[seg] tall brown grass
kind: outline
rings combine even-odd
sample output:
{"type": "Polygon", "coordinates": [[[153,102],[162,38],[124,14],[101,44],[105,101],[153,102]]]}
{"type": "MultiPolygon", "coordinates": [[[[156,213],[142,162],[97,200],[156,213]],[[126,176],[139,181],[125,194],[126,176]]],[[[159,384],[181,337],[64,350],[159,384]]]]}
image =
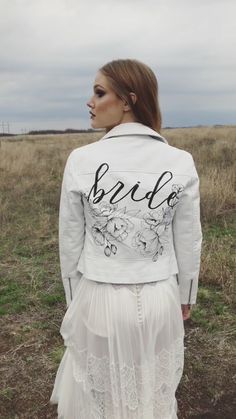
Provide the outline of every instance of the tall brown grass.
{"type": "Polygon", "coordinates": [[[201,208],[202,220],[210,223],[219,216],[234,212],[236,207],[236,127],[206,127],[202,128],[195,128],[168,130],[163,132],[170,144],[189,151],[193,156],[200,178],[201,202],[201,208]]]}
{"type": "MultiPolygon", "coordinates": [[[[236,164],[236,127],[212,127],[163,130],[162,134],[168,139],[169,144],[186,150],[192,153],[200,177],[201,209],[202,222],[205,234],[203,249],[201,275],[202,283],[216,284],[224,288],[227,298],[231,298],[234,288],[235,244],[236,192],[235,188],[236,164]]],[[[103,135],[100,133],[35,136],[24,136],[1,141],[0,156],[0,220],[3,227],[3,234],[14,234],[14,222],[18,221],[18,228],[20,228],[20,217],[28,216],[29,220],[29,234],[50,234],[50,228],[57,228],[58,205],[62,175],[66,159],[71,150],[82,145],[95,141],[103,135]],[[30,225],[31,217],[37,218],[37,227],[30,225]]]]}

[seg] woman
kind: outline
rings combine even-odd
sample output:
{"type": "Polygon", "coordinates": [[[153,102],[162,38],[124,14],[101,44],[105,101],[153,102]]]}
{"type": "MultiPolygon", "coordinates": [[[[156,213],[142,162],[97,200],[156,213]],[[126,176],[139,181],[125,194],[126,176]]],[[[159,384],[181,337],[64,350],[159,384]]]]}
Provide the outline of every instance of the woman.
{"type": "Polygon", "coordinates": [[[191,307],[196,301],[200,260],[201,234],[199,211],[199,180],[192,157],[189,153],[170,146],[160,134],[161,116],[158,101],[158,89],[156,77],[150,68],[137,60],[115,60],[102,67],[96,76],[93,95],[88,103],[92,128],[106,128],[106,135],[99,141],[76,149],[69,156],[65,169],[61,194],[59,228],[60,262],[68,309],[62,322],[61,333],[64,339],[66,350],[58,370],[51,401],[58,404],[58,418],[69,419],[169,419],[177,418],[175,392],[182,375],[184,351],[183,343],[184,333],[183,321],[189,317],[191,307]]]}

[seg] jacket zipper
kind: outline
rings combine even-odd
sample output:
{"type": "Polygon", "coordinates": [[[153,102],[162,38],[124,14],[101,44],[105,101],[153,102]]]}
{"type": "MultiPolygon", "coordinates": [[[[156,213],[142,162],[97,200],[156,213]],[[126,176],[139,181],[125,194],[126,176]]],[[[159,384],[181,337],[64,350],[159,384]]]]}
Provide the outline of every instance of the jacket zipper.
{"type": "Polygon", "coordinates": [[[71,302],[73,297],[72,292],[71,279],[69,276],[68,281],[69,279],[69,284],[70,294],[71,302]]]}
{"type": "Polygon", "coordinates": [[[190,304],[191,294],[193,282],[193,279],[191,279],[190,289],[189,294],[188,304],[190,304]]]}

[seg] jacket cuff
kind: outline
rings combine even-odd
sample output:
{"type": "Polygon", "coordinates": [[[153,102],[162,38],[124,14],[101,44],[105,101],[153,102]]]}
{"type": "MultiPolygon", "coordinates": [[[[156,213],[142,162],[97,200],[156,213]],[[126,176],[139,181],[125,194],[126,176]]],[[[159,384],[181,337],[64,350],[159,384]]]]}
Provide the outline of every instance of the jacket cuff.
{"type": "Polygon", "coordinates": [[[179,288],[180,294],[180,298],[181,304],[195,304],[197,299],[198,283],[198,279],[193,279],[185,280],[185,281],[181,283],[181,279],[180,282],[178,277],[179,288]]]}
{"type": "Polygon", "coordinates": [[[65,293],[66,303],[67,306],[68,308],[72,301],[76,291],[76,289],[80,280],[82,277],[82,273],[78,271],[77,270],[76,274],[67,277],[62,279],[63,284],[65,293]]]}

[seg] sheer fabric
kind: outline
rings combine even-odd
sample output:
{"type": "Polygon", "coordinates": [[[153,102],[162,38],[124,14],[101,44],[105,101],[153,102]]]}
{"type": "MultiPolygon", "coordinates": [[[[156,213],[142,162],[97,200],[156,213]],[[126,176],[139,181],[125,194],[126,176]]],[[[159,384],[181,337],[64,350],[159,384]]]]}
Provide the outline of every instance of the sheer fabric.
{"type": "Polygon", "coordinates": [[[83,276],[78,285],[74,298],[65,315],[60,330],[65,342],[66,349],[58,370],[51,399],[51,403],[58,403],[58,418],[65,419],[171,419],[177,418],[175,393],[183,372],[184,352],[183,340],[184,331],[178,285],[175,276],[162,281],[132,285],[103,283],[89,280],[83,276]]]}

